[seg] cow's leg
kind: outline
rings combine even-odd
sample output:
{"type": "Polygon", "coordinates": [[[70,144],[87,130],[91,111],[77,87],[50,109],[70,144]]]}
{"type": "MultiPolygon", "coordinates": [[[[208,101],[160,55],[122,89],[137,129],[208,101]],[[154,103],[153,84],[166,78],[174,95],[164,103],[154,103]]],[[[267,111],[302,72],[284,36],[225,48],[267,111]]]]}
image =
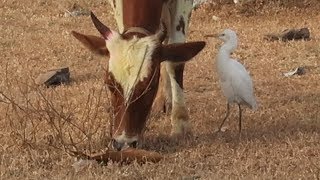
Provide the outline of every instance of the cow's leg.
{"type": "MultiPolygon", "coordinates": [[[[171,90],[170,79],[166,69],[166,62],[162,62],[164,63],[161,63],[161,68],[159,86],[158,92],[154,102],[153,109],[154,112],[159,112],[163,111],[168,115],[172,108],[172,99],[171,90]]],[[[161,22],[164,23],[168,31],[168,34],[170,34],[171,28],[171,17],[169,9],[169,4],[165,3],[164,2],[162,11],[161,22]]],[[[168,36],[163,43],[168,45],[168,36]]]]}
{"type": "MultiPolygon", "coordinates": [[[[181,136],[190,131],[190,125],[188,113],[185,102],[183,88],[183,78],[184,64],[179,64],[167,62],[166,64],[166,68],[170,78],[172,95],[172,113],[171,115],[172,133],[173,136],[181,136]]],[[[193,0],[177,1],[172,0],[168,2],[170,4],[169,9],[171,17],[171,26],[169,32],[169,43],[176,43],[185,42],[186,38],[186,32],[187,34],[189,20],[192,9],[193,0]]]]}
{"type": "Polygon", "coordinates": [[[163,62],[161,65],[159,87],[156,98],[155,99],[153,107],[153,111],[157,113],[158,112],[164,112],[167,114],[171,111],[172,107],[172,100],[170,78],[167,72],[166,67],[166,62],[163,62]]]}
{"type": "Polygon", "coordinates": [[[184,135],[184,134],[189,132],[190,130],[189,118],[188,113],[185,102],[183,88],[183,74],[184,64],[180,64],[170,63],[168,62],[166,66],[170,78],[172,95],[172,112],[171,117],[172,131],[172,135],[175,136],[179,136],[184,135]]]}

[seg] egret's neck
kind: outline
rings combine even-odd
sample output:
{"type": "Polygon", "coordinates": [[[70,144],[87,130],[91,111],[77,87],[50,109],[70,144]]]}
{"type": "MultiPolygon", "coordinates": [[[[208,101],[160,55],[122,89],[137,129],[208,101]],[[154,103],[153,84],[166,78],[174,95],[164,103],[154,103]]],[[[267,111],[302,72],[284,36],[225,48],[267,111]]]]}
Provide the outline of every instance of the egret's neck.
{"type": "Polygon", "coordinates": [[[226,42],[221,46],[220,50],[219,48],[218,56],[218,60],[221,61],[225,60],[229,60],[230,56],[231,53],[236,49],[237,45],[237,41],[235,40],[230,40],[226,42]]]}

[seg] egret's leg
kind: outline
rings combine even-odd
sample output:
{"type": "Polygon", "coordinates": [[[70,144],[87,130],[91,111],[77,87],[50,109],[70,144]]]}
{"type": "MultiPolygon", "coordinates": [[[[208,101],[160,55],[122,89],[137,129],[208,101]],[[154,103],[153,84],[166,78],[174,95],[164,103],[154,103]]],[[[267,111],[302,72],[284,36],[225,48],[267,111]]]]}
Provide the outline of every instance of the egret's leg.
{"type": "Polygon", "coordinates": [[[220,125],[218,132],[222,130],[221,129],[224,123],[228,117],[230,113],[230,106],[228,102],[227,104],[227,108],[226,115],[221,124],[220,125]]]}
{"type": "Polygon", "coordinates": [[[239,135],[241,135],[241,130],[242,128],[241,129],[242,123],[241,121],[242,117],[242,111],[241,106],[242,105],[238,104],[239,110],[239,135]]]}

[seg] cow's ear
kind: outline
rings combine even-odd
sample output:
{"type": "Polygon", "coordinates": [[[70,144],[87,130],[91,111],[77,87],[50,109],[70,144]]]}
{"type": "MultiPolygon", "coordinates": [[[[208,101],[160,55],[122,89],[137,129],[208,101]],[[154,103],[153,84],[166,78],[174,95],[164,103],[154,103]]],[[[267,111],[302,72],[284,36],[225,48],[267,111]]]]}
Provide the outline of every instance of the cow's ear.
{"type": "Polygon", "coordinates": [[[160,59],[163,61],[180,62],[184,62],[189,60],[195,56],[204,48],[206,43],[203,41],[198,41],[198,42],[178,43],[176,43],[165,45],[162,46],[160,52],[160,59]]]}
{"type": "Polygon", "coordinates": [[[79,40],[82,44],[93,52],[100,55],[108,56],[109,54],[108,49],[107,51],[105,39],[103,39],[103,38],[91,35],[86,35],[79,33],[75,31],[73,31],[71,32],[74,37],[79,40]]]}

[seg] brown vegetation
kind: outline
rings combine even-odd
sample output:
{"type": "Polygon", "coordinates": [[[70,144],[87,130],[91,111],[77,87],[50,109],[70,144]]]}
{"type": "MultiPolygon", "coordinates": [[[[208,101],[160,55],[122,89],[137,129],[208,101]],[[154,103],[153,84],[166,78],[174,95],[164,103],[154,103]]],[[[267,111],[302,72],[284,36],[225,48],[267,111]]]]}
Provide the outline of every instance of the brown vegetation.
{"type": "MultiPolygon", "coordinates": [[[[320,72],[319,66],[320,54],[320,39],[319,8],[315,5],[300,8],[277,6],[263,6],[249,13],[242,12],[232,4],[222,5],[218,8],[201,7],[193,12],[188,40],[207,40],[207,46],[195,59],[186,65],[185,80],[185,91],[194,135],[176,144],[170,137],[170,119],[164,115],[158,116],[151,115],[147,127],[143,149],[159,152],[165,158],[156,164],[149,163],[142,165],[135,163],[124,166],[110,162],[104,166],[92,164],[78,172],[73,169],[74,157],[67,154],[68,150],[78,150],[92,153],[99,152],[109,144],[109,122],[111,118],[107,92],[103,84],[103,76],[106,60],[90,53],[70,34],[71,30],[98,35],[88,16],[65,16],[66,9],[73,8],[73,1],[51,1],[41,0],[29,1],[5,0],[0,6],[0,45],[1,49],[0,88],[0,179],[38,179],[42,178],[57,179],[164,179],[168,177],[172,179],[186,178],[217,179],[223,178],[228,179],[272,179],[319,179],[320,173],[320,111],[320,72]],[[249,70],[254,82],[256,95],[260,106],[256,113],[249,110],[244,111],[242,140],[237,140],[237,113],[233,112],[227,123],[227,131],[219,134],[214,133],[225,113],[225,101],[220,90],[214,60],[217,51],[215,47],[222,43],[217,40],[204,38],[204,35],[220,32],[225,28],[235,29],[239,37],[239,47],[233,56],[239,59],[249,70]],[[69,66],[72,82],[68,85],[53,88],[37,87],[34,82],[37,75],[45,70],[65,66],[69,66]],[[268,42],[263,39],[263,35],[287,29],[309,27],[311,36],[311,41],[287,42],[268,42]],[[308,67],[306,73],[301,76],[284,77],[282,73],[300,66],[308,67]]],[[[78,0],[80,6],[95,12],[103,22],[109,23],[112,28],[116,27],[108,2],[100,0],[91,2],[78,0]]]]}

